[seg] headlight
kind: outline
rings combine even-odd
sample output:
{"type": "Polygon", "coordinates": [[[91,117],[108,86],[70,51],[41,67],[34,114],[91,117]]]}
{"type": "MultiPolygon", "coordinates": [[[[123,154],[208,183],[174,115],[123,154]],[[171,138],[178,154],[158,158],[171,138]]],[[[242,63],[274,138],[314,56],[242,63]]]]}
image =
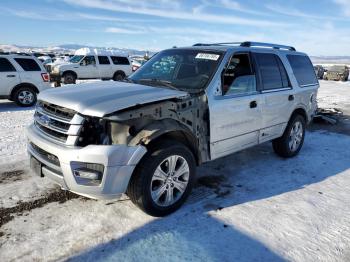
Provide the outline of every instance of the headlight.
{"type": "Polygon", "coordinates": [[[53,67],[52,72],[59,72],[59,68],[57,67],[53,67]]]}

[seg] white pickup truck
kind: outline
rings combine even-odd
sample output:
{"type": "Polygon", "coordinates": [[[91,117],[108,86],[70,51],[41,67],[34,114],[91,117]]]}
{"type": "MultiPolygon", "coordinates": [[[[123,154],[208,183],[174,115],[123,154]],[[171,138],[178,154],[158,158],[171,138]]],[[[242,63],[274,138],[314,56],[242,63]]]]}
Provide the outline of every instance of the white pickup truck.
{"type": "Polygon", "coordinates": [[[47,69],[50,73],[51,81],[56,83],[58,87],[62,81],[65,84],[74,84],[77,79],[112,79],[116,81],[120,81],[132,73],[132,66],[128,57],[124,54],[117,53],[109,50],[101,50],[95,49],[83,48],[76,51],[74,56],[68,62],[52,65],[47,69]]]}

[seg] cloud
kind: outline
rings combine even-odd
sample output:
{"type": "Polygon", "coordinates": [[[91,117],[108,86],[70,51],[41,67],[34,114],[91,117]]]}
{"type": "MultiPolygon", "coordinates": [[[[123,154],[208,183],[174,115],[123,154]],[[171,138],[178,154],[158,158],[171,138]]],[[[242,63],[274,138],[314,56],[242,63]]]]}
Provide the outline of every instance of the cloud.
{"type": "Polygon", "coordinates": [[[87,13],[75,13],[53,10],[29,11],[31,10],[19,10],[8,8],[1,8],[0,6],[0,10],[11,15],[16,16],[22,18],[37,20],[54,21],[69,21],[86,20],[84,21],[94,20],[110,22],[146,22],[155,21],[157,20],[126,18],[122,18],[115,16],[96,15],[87,13]]]}
{"type": "Polygon", "coordinates": [[[344,15],[349,16],[350,16],[350,1],[348,0],[333,0],[334,2],[335,3],[341,8],[344,15]]]}
{"type": "MultiPolygon", "coordinates": [[[[280,23],[276,23],[266,20],[244,18],[232,15],[222,15],[210,13],[205,13],[198,10],[195,12],[191,12],[173,7],[167,7],[165,3],[169,2],[165,0],[162,1],[158,0],[156,1],[164,3],[159,7],[154,6],[156,5],[142,4],[139,6],[135,5],[135,2],[123,0],[109,0],[111,1],[103,0],[63,0],[67,3],[73,5],[89,8],[94,8],[120,12],[153,16],[170,19],[174,19],[198,21],[210,23],[215,23],[230,24],[251,26],[258,27],[276,27],[287,26],[290,24],[280,23]]],[[[139,0],[135,1],[139,3],[139,0]]]]}
{"type": "MultiPolygon", "coordinates": [[[[328,16],[324,16],[315,14],[311,14],[303,12],[300,10],[294,8],[273,4],[269,4],[265,6],[265,7],[275,13],[288,16],[292,16],[297,17],[309,19],[324,20],[335,20],[333,21],[340,20],[350,20],[348,19],[343,17],[333,16],[334,17],[328,16]]],[[[346,0],[333,0],[336,1],[348,1],[346,0]]]]}

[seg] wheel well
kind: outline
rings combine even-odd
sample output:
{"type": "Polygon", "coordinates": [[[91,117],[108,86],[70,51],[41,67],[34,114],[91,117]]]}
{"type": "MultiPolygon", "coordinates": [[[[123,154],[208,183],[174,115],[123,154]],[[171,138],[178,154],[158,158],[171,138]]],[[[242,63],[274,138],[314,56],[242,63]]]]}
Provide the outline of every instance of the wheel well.
{"type": "Polygon", "coordinates": [[[39,92],[38,88],[34,85],[30,83],[22,83],[20,84],[19,84],[12,89],[10,97],[12,99],[14,99],[14,96],[17,91],[18,90],[23,87],[26,87],[34,89],[35,92],[38,93],[39,93],[39,92]]]}
{"type": "Polygon", "coordinates": [[[146,145],[147,150],[150,151],[155,150],[160,141],[167,140],[176,141],[183,144],[189,148],[193,154],[196,160],[197,165],[201,164],[201,160],[200,155],[198,151],[198,143],[196,139],[190,134],[188,134],[184,131],[172,131],[165,133],[157,137],[151,141],[146,145]]]}
{"type": "Polygon", "coordinates": [[[73,71],[69,70],[65,71],[64,71],[62,75],[64,77],[65,74],[70,73],[74,75],[76,79],[78,78],[77,75],[77,73],[73,71]]]}
{"type": "Polygon", "coordinates": [[[113,77],[119,74],[121,74],[125,76],[126,76],[125,72],[121,70],[119,70],[115,72],[113,76],[113,77]]]}
{"type": "Polygon", "coordinates": [[[297,115],[301,115],[303,118],[304,116],[305,122],[308,122],[308,119],[306,111],[302,108],[298,108],[294,110],[292,114],[290,120],[293,116],[297,115]]]}

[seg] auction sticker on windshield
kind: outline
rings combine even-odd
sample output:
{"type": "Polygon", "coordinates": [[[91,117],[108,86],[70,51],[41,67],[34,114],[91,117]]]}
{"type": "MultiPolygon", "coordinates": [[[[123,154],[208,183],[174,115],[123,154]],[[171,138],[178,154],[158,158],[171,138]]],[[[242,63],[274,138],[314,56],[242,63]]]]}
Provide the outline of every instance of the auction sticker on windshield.
{"type": "Polygon", "coordinates": [[[220,55],[216,54],[204,53],[198,53],[195,58],[198,59],[204,59],[217,61],[219,59],[220,55]]]}

